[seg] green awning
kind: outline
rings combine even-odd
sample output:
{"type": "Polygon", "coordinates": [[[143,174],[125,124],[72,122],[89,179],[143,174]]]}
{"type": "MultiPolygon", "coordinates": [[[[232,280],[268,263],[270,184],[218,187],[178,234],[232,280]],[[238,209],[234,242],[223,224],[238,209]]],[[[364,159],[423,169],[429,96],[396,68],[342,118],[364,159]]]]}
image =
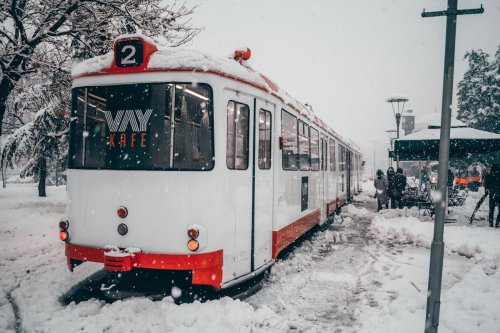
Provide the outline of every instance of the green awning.
{"type": "MultiPolygon", "coordinates": [[[[409,135],[396,140],[394,144],[394,151],[390,153],[390,157],[395,159],[399,156],[399,160],[438,160],[439,154],[440,132],[440,128],[430,128],[409,135]]],[[[500,150],[500,135],[495,133],[488,132],[466,127],[467,128],[451,128],[450,133],[450,158],[458,158],[465,157],[471,154],[482,154],[500,150]]]]}

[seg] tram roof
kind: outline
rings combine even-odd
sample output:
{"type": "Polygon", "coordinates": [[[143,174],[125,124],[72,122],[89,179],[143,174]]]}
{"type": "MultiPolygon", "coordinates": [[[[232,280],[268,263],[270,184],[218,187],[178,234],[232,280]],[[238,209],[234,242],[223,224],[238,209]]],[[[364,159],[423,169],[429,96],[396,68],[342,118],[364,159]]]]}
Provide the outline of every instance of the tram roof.
{"type": "Polygon", "coordinates": [[[150,55],[141,71],[127,70],[113,71],[114,67],[116,70],[114,50],[102,55],[88,59],[75,65],[72,70],[72,79],[84,76],[105,74],[134,73],[163,70],[170,71],[185,71],[216,74],[221,76],[248,84],[265,91],[280,99],[287,105],[335,137],[354,150],[360,151],[359,147],[351,140],[343,137],[315,115],[311,108],[295,99],[264,75],[250,67],[247,61],[238,62],[231,58],[219,57],[195,50],[178,47],[160,47],[150,38],[141,34],[120,35],[115,41],[115,46],[118,40],[139,39],[152,46],[150,55]]]}

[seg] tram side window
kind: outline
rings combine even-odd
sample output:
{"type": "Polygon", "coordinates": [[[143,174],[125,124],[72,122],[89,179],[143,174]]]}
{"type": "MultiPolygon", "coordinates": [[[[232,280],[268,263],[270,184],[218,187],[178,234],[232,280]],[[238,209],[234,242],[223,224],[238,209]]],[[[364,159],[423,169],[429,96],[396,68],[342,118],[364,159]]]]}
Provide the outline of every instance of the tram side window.
{"type": "Polygon", "coordinates": [[[282,156],[282,166],[284,170],[298,170],[298,163],[297,156],[298,158],[297,139],[297,119],[292,115],[286,111],[282,109],[282,135],[283,139],[282,156]]]}
{"type": "Polygon", "coordinates": [[[336,156],[335,141],[331,139],[329,140],[330,150],[330,171],[336,171],[336,156]]]}
{"type": "Polygon", "coordinates": [[[258,164],[260,169],[270,169],[271,165],[271,138],[272,118],[270,112],[262,109],[260,109],[259,114],[259,143],[258,164]]]}
{"type": "Polygon", "coordinates": [[[320,164],[319,157],[319,132],[315,129],[311,127],[310,129],[311,137],[311,170],[315,171],[319,171],[320,164]]]}
{"type": "Polygon", "coordinates": [[[249,152],[249,108],[247,105],[233,101],[229,101],[227,107],[227,139],[226,162],[228,169],[245,170],[248,168],[249,152]]]}
{"type": "Polygon", "coordinates": [[[346,154],[346,150],[344,146],[340,145],[339,146],[339,171],[341,171],[341,172],[346,170],[345,165],[346,154]]]}
{"type": "Polygon", "coordinates": [[[320,138],[320,169],[321,171],[325,170],[324,167],[324,162],[326,154],[325,156],[324,152],[325,144],[325,140],[322,138],[320,138]]]}
{"type": "Polygon", "coordinates": [[[310,170],[311,166],[310,159],[310,135],[309,126],[302,121],[300,119],[298,122],[298,136],[299,140],[298,142],[299,162],[300,170],[310,170]]]}
{"type": "Polygon", "coordinates": [[[327,171],[328,169],[328,141],[327,139],[323,139],[323,157],[322,170],[327,171]]]}

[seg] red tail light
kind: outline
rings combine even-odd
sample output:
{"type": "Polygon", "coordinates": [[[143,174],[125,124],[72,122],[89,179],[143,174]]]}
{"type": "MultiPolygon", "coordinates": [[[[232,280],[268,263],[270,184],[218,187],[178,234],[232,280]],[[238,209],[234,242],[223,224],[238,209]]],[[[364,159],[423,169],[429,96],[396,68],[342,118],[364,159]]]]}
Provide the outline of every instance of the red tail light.
{"type": "Polygon", "coordinates": [[[198,237],[199,235],[199,230],[195,228],[190,228],[187,233],[190,238],[194,239],[198,237]]]}
{"type": "Polygon", "coordinates": [[[62,230],[66,230],[69,226],[69,222],[66,220],[61,220],[59,223],[59,228],[62,230]]]}
{"type": "Polygon", "coordinates": [[[60,231],[60,232],[59,236],[61,241],[63,241],[67,242],[69,239],[69,235],[67,231],[60,231]]]}
{"type": "Polygon", "coordinates": [[[120,207],[119,207],[117,211],[117,215],[121,218],[124,218],[128,215],[128,211],[126,207],[122,206],[120,207]]]}

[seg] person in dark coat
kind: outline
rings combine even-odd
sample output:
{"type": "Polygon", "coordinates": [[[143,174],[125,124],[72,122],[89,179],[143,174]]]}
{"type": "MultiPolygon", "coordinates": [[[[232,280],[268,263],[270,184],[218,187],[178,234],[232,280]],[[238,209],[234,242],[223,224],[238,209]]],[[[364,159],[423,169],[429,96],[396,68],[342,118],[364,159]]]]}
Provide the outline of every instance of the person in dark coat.
{"type": "Polygon", "coordinates": [[[407,183],[407,179],[406,177],[403,173],[403,169],[401,168],[397,168],[397,172],[395,176],[395,187],[394,191],[395,203],[398,208],[403,208],[402,197],[403,199],[403,194],[406,188],[407,183]]]}
{"type": "Polygon", "coordinates": [[[395,205],[395,175],[394,168],[390,166],[387,170],[387,174],[388,190],[387,188],[388,197],[390,200],[390,204],[392,209],[396,208],[395,205]]]}
{"type": "Polygon", "coordinates": [[[428,168],[428,164],[425,164],[420,171],[420,189],[423,191],[427,190],[429,179],[429,177],[428,172],[429,174],[428,168]]]}
{"type": "MultiPolygon", "coordinates": [[[[493,227],[493,223],[494,213],[495,207],[500,206],[500,167],[496,164],[492,164],[491,170],[489,174],[487,172],[484,183],[485,191],[488,195],[489,199],[489,215],[488,219],[489,221],[490,227],[493,227]]],[[[500,225],[500,207],[497,216],[495,226],[497,229],[500,225]]]]}
{"type": "Polygon", "coordinates": [[[449,190],[452,190],[453,188],[454,179],[454,175],[452,171],[450,170],[452,169],[448,169],[447,184],[449,190]]]}
{"type": "Polygon", "coordinates": [[[376,173],[377,177],[374,181],[374,186],[376,190],[376,192],[375,196],[377,199],[377,204],[378,206],[377,211],[381,210],[384,204],[388,209],[387,193],[387,189],[388,185],[387,180],[384,175],[382,170],[379,169],[376,173]]]}

